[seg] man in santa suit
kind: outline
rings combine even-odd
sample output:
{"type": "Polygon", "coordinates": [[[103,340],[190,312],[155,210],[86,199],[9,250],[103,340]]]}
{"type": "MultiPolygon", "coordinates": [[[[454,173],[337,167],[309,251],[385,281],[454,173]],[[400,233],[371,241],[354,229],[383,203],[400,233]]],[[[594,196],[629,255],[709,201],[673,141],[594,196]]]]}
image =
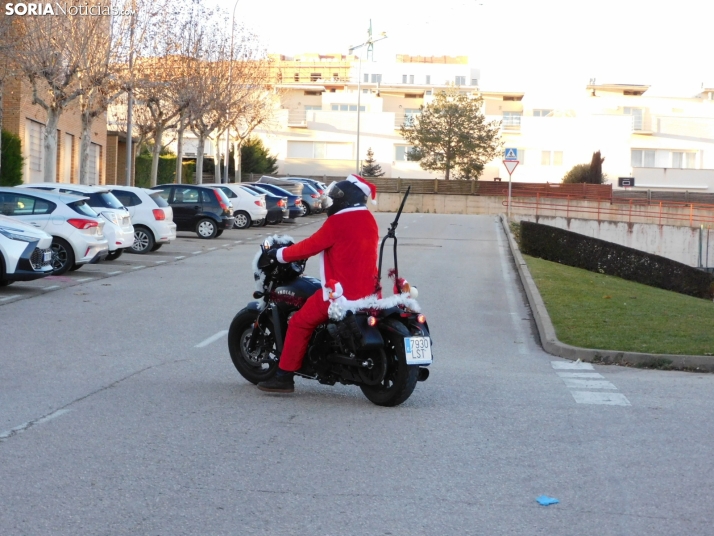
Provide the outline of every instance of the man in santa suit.
{"type": "Polygon", "coordinates": [[[357,300],[376,293],[377,282],[377,254],[379,238],[377,223],[365,204],[369,195],[374,202],[377,187],[356,175],[350,175],[347,179],[333,184],[327,192],[333,203],[328,209],[328,218],[318,231],[306,239],[294,245],[269,252],[279,263],[290,263],[320,254],[320,273],[322,286],[290,319],[277,373],[272,379],[257,384],[261,391],[278,393],[292,393],[294,389],[294,372],[300,369],[310,338],[315,328],[327,320],[330,300],[342,295],[348,300],[357,300]]]}

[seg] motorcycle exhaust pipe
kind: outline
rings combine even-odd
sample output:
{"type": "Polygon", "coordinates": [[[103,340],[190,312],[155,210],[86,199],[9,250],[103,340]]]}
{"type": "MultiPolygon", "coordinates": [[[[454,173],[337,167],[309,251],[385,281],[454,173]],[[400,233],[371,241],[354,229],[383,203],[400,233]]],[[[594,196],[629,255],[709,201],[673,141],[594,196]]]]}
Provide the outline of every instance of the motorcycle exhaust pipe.
{"type": "Polygon", "coordinates": [[[418,372],[417,381],[422,382],[427,380],[429,376],[430,373],[428,368],[423,367],[419,367],[418,372]]]}

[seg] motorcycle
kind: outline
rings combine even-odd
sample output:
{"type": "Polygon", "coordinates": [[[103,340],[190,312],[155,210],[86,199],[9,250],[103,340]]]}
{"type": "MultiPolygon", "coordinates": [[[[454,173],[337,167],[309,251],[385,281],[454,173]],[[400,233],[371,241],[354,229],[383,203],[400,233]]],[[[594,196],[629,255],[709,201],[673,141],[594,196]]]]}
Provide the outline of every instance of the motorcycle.
{"type": "MultiPolygon", "coordinates": [[[[389,273],[394,282],[395,295],[380,299],[377,294],[352,302],[341,298],[331,302],[328,321],[316,328],[310,340],[302,367],[296,374],[329,385],[337,383],[359,386],[366,398],[376,405],[391,407],[401,404],[410,397],[419,381],[424,381],[430,376],[428,367],[432,362],[432,342],[427,322],[416,301],[417,291],[398,275],[396,228],[408,194],[408,188],[397,214],[380,246],[377,281],[381,281],[383,251],[387,239],[393,239],[394,267],[389,273]]],[[[228,347],[233,364],[244,378],[254,384],[270,379],[276,373],[290,317],[321,287],[320,280],[304,275],[306,260],[283,264],[271,262],[268,253],[271,249],[292,245],[291,237],[274,235],[264,241],[253,262],[257,291],[252,295],[256,299],[234,316],[228,334],[228,347]]]]}

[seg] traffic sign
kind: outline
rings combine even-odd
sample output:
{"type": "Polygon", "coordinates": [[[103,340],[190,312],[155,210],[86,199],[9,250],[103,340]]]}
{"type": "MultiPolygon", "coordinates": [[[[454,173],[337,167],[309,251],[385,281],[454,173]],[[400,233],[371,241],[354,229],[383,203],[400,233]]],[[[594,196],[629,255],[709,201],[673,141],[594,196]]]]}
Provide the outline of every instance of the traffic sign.
{"type": "Polygon", "coordinates": [[[511,175],[519,163],[519,161],[517,160],[504,160],[503,162],[507,170],[508,170],[509,176],[511,175]]]}
{"type": "Polygon", "coordinates": [[[505,148],[504,153],[504,160],[509,161],[514,161],[518,160],[518,149],[516,148],[505,148]]]}

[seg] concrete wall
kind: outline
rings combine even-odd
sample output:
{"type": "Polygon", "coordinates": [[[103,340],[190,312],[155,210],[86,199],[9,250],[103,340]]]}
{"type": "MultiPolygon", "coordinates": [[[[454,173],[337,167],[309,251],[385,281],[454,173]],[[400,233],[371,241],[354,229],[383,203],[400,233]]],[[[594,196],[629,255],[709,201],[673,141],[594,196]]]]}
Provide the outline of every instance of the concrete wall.
{"type": "MultiPolygon", "coordinates": [[[[682,220],[673,220],[668,224],[658,223],[657,207],[652,205],[653,212],[651,217],[630,217],[627,205],[600,204],[601,212],[597,211],[598,203],[589,201],[571,201],[569,218],[565,201],[549,199],[548,202],[561,204],[560,211],[539,209],[537,215],[534,207],[512,206],[512,218],[519,221],[535,221],[666,257],[691,266],[699,266],[700,228],[697,222],[693,227],[688,224],[688,209],[680,209],[672,213],[673,217],[678,217],[682,220]],[[605,206],[613,213],[604,213],[605,206]]],[[[410,194],[404,209],[405,213],[474,214],[502,214],[506,212],[505,197],[464,195],[410,194]]],[[[377,195],[377,205],[368,204],[371,210],[378,212],[397,212],[404,193],[382,193],[377,195]]],[[[714,266],[714,235],[705,224],[702,234],[702,266],[714,266]]]]}

